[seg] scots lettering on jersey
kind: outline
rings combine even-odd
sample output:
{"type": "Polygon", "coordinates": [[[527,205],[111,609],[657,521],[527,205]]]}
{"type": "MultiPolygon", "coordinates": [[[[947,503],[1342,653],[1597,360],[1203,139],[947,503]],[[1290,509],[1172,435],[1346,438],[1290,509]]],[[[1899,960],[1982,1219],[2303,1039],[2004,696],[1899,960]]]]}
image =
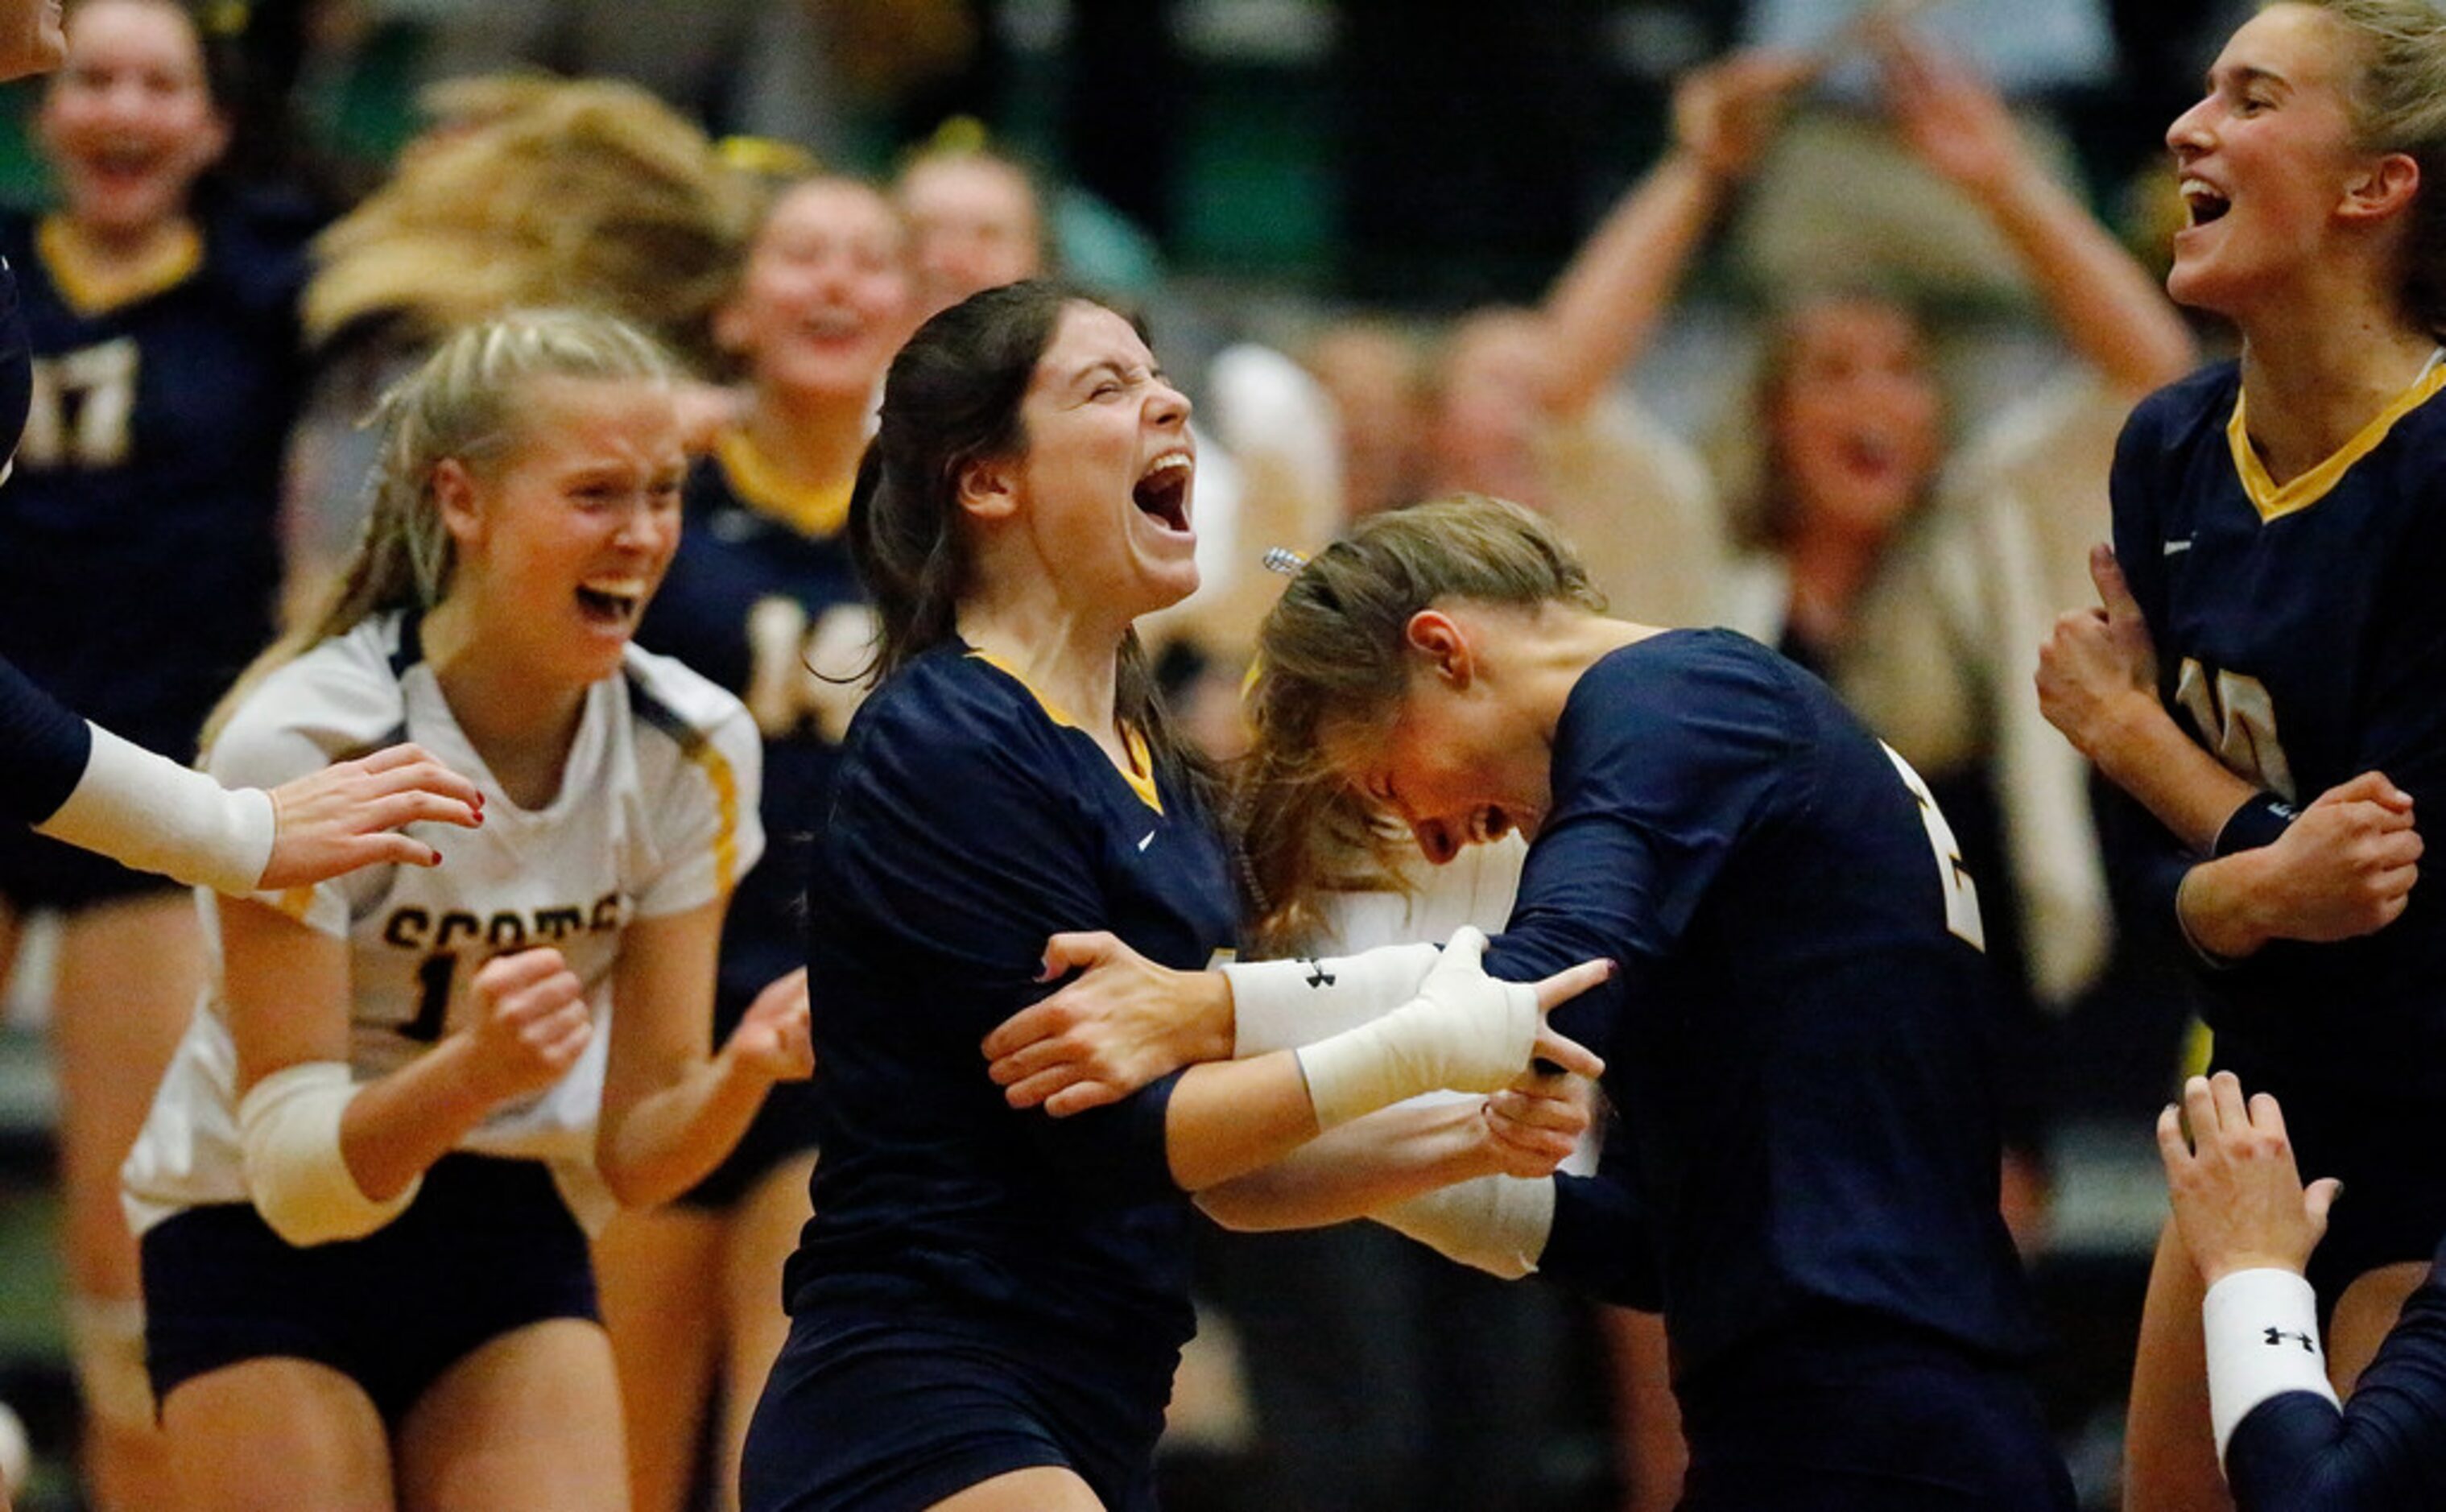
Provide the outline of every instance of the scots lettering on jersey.
{"type": "Polygon", "coordinates": [[[557,905],[525,911],[504,910],[482,916],[464,910],[448,910],[437,917],[423,908],[406,905],[394,910],[385,921],[381,935],[386,943],[403,949],[438,952],[464,948],[502,953],[538,945],[553,945],[582,935],[613,933],[621,926],[620,896],[610,892],[589,904],[557,905]]]}

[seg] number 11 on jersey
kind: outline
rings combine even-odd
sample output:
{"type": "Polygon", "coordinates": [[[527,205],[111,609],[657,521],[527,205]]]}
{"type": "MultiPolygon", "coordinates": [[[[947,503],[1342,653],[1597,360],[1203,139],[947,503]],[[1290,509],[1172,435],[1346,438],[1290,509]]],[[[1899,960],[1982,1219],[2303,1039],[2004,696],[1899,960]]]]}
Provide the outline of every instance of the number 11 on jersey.
{"type": "Polygon", "coordinates": [[[1880,744],[1916,803],[1926,833],[1936,858],[1948,931],[1985,953],[1985,936],[1975,883],[1961,856],[1958,841],[1921,775],[1897,752],[1880,744]]]}

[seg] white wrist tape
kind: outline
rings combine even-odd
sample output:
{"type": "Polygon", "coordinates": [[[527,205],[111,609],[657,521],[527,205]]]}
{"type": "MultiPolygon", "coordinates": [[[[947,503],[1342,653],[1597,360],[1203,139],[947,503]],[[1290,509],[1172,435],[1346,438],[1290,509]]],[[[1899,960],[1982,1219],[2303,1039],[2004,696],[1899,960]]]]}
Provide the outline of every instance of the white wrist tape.
{"type": "Polygon", "coordinates": [[[1552,1226],[1555,1200],[1552,1179],[1526,1179],[1496,1175],[1458,1182],[1370,1213],[1374,1220],[1429,1247],[1454,1260],[1505,1279],[1517,1279],[1535,1272],[1552,1226]]]}
{"type": "Polygon", "coordinates": [[[2273,1267],[2232,1272],[2209,1289],[2202,1303],[2208,1375],[2216,1452],[2221,1465],[2233,1429],[2253,1408],[2272,1397],[2291,1391],[2308,1391],[2337,1405],[2320,1339],[2315,1294],[2305,1276],[2273,1267]]]}
{"type": "Polygon", "coordinates": [[[252,893],[270,860],[276,825],[271,795],[257,788],[228,789],[209,776],[181,765],[89,724],[91,749],[85,772],[65,803],[37,829],[47,836],[108,856],[127,865],[232,894],[252,893]]]}
{"type": "Polygon", "coordinates": [[[311,1062],[290,1066],[257,1082],[239,1104],[238,1120],[249,1197],[268,1224],[283,1240],[299,1247],[364,1237],[392,1220],[411,1203],[421,1187],[421,1176],[387,1201],[367,1198],[347,1166],[341,1143],[341,1116],[357,1091],[349,1067],[341,1062],[311,1062]]]}
{"type": "Polygon", "coordinates": [[[1232,988],[1236,1058],[1247,1058],[1276,1050],[1295,1049],[1376,1019],[1413,998],[1441,954],[1436,945],[1422,943],[1382,947],[1357,955],[1225,964],[1221,969],[1232,988]]]}
{"type": "Polygon", "coordinates": [[[1431,1089],[1493,1092],[1528,1069],[1539,1017],[1534,992],[1528,984],[1506,983],[1485,975],[1478,962],[1486,937],[1473,927],[1457,934],[1413,999],[1383,1017],[1297,1050],[1320,1129],[1326,1129],[1431,1089]]]}

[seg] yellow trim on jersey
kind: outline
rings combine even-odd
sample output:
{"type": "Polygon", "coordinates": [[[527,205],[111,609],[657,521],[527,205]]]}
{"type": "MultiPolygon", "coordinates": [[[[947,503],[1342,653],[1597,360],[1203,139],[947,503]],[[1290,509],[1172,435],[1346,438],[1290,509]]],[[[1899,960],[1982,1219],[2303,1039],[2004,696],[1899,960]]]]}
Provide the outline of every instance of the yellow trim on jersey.
{"type": "MultiPolygon", "coordinates": [[[[1128,769],[1116,768],[1137,796],[1159,816],[1164,812],[1154,776],[1151,751],[1141,732],[1132,727],[1123,731],[1129,765],[1128,769]]],[[[1084,730],[1085,727],[1048,698],[1013,666],[991,652],[972,648],[968,654],[1005,673],[1022,686],[1050,720],[1062,727],[1084,730]]]]}
{"type": "Polygon", "coordinates": [[[846,522],[855,479],[850,477],[831,485],[809,486],[782,477],[777,467],[756,446],[744,431],[732,425],[717,432],[712,449],[738,498],[761,512],[783,521],[806,537],[822,538],[837,534],[846,522]]]}
{"type": "Polygon", "coordinates": [[[201,265],[203,250],[201,236],[191,222],[179,222],[160,248],[136,264],[122,269],[107,268],[94,255],[74,225],[64,215],[46,216],[37,228],[37,251],[50,279],[66,303],[80,316],[89,318],[170,290],[192,276],[201,265]]]}
{"type": "Polygon", "coordinates": [[[702,769],[717,799],[718,828],[712,844],[721,892],[725,894],[734,889],[740,879],[738,836],[741,796],[735,767],[712,739],[702,739],[683,745],[687,758],[702,769]]]}
{"type": "Polygon", "coordinates": [[[2226,431],[2241,484],[2265,523],[2311,506],[2332,490],[2353,464],[2378,446],[2400,419],[2446,387],[2446,365],[2433,360],[2418,378],[2381,409],[2356,436],[2317,465],[2280,487],[2273,482],[2249,439],[2247,426],[2245,395],[2240,389],[2226,431]]]}

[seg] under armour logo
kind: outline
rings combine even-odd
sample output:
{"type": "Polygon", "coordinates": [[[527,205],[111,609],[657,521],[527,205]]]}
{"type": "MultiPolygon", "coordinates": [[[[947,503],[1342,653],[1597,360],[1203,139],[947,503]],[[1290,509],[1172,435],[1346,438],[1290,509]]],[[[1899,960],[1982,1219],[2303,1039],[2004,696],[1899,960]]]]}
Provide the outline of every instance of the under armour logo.
{"type": "Polygon", "coordinates": [[[1313,989],[1333,985],[1336,980],[1335,976],[1324,968],[1321,961],[1311,959],[1308,963],[1311,973],[1307,979],[1307,985],[1313,989]]]}
{"type": "Polygon", "coordinates": [[[2269,1347],[2279,1347],[2287,1339],[2298,1341],[2305,1352],[2317,1353],[2314,1337],[2306,1332],[2289,1332],[2271,1325],[2265,1330],[2265,1342],[2269,1347]]]}

